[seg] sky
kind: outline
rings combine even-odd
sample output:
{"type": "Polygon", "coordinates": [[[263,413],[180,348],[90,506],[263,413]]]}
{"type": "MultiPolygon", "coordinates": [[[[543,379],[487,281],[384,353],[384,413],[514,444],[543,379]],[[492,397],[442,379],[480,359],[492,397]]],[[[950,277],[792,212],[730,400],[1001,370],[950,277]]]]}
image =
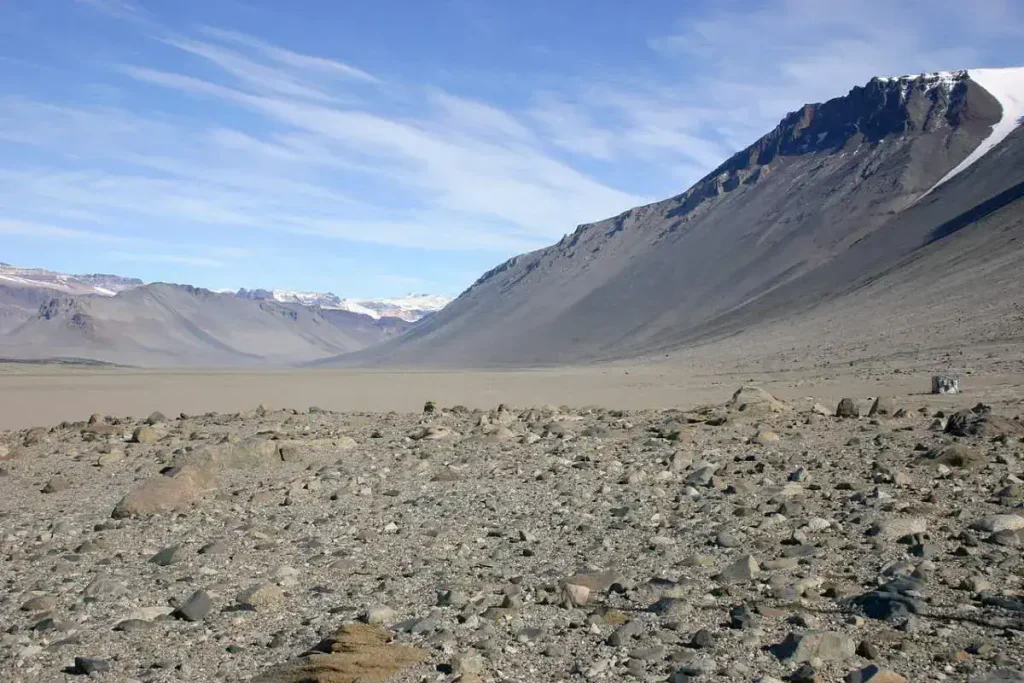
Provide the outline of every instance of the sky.
{"type": "Polygon", "coordinates": [[[803,104],[842,95],[874,76],[1024,64],[1024,3],[1017,0],[857,0],[724,0],[696,3],[667,0],[380,0],[373,2],[306,0],[0,0],[0,261],[76,273],[103,272],[217,288],[259,287],[332,292],[351,297],[399,296],[413,291],[456,295],[483,273],[511,256],[551,244],[578,226],[681,192],[803,104]]]}

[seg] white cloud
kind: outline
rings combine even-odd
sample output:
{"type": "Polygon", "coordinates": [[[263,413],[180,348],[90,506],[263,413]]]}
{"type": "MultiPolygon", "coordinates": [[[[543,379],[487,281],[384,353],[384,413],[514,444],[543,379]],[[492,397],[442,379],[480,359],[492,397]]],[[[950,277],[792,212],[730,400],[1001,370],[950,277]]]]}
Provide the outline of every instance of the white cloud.
{"type": "Polygon", "coordinates": [[[120,18],[137,18],[142,15],[142,11],[135,3],[128,0],[74,0],[77,4],[120,18]]]}
{"type": "Polygon", "coordinates": [[[285,66],[291,67],[302,70],[316,70],[326,74],[373,83],[379,83],[380,79],[363,70],[335,60],[326,58],[301,54],[275,46],[259,39],[237,32],[219,29],[207,26],[199,29],[205,34],[219,40],[233,42],[254,48],[267,57],[285,66]]]}
{"type": "Polygon", "coordinates": [[[286,96],[330,102],[333,98],[317,89],[303,83],[296,77],[279,69],[260,64],[233,51],[203,42],[180,38],[164,38],[165,43],[181,50],[209,61],[249,87],[262,91],[267,91],[286,96]]]}
{"type": "MultiPolygon", "coordinates": [[[[586,221],[600,219],[655,198],[631,188],[668,187],[678,191],[772,128],[782,115],[806,102],[838,96],[875,74],[971,66],[983,53],[981,37],[1019,30],[1021,7],[1005,1],[989,0],[971,7],[949,0],[893,6],[872,0],[853,6],[807,0],[777,0],[751,11],[730,11],[731,4],[709,4],[704,17],[650,38],[648,56],[658,64],[644,74],[575,74],[557,93],[538,90],[518,110],[429,85],[405,84],[389,74],[382,77],[328,55],[305,55],[242,33],[211,27],[173,36],[154,30],[166,46],[190,56],[171,72],[139,59],[115,67],[115,75],[159,89],[162,111],[147,108],[141,95],[128,107],[54,103],[14,97],[0,98],[0,146],[34,150],[31,164],[10,155],[0,171],[0,205],[32,206],[36,217],[56,230],[101,234],[111,220],[138,232],[155,223],[184,226],[227,242],[250,236],[282,241],[321,237],[349,242],[435,250],[509,253],[539,247],[586,221]],[[168,106],[169,97],[201,99],[202,107],[168,106]]],[[[140,14],[142,8],[125,0],[77,0],[114,16],[140,14]]],[[[179,257],[229,261],[233,253],[211,251],[179,257]]],[[[124,252],[159,252],[148,247],[124,252]]]]}

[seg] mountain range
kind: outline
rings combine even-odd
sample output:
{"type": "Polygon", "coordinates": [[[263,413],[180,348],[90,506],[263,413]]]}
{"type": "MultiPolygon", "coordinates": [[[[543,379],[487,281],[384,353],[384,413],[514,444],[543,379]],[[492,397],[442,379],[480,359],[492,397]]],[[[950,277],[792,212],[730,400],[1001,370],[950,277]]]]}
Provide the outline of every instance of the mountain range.
{"type": "Polygon", "coordinates": [[[525,366],[661,357],[692,348],[755,348],[764,353],[796,348],[857,350],[884,338],[892,353],[920,349],[936,338],[990,341],[1020,338],[1024,223],[1024,68],[982,69],[877,78],[825,103],[805,105],[680,194],[577,229],[550,247],[514,257],[484,274],[454,301],[428,296],[396,300],[346,300],[329,294],[260,290],[215,293],[183,286],[148,285],[112,276],[39,276],[49,284],[18,288],[11,278],[27,278],[23,269],[0,280],[0,356],[46,355],[149,364],[321,363],[354,365],[525,366]]]}
{"type": "Polygon", "coordinates": [[[720,165],[684,193],[577,229],[550,247],[515,257],[486,273],[440,313],[387,343],[326,362],[365,365],[540,365],[658,357],[713,342],[716,350],[745,338],[764,346],[774,339],[782,350],[831,333],[828,344],[842,344],[848,353],[881,336],[910,350],[939,336],[1007,340],[1020,332],[1024,178],[1024,68],[959,71],[875,79],[834,100],[805,106],[785,117],[773,130],[720,165]],[[791,337],[799,322],[806,337],[791,337]]]}
{"type": "Polygon", "coordinates": [[[21,268],[0,262],[0,358],[24,360],[72,359],[135,365],[193,365],[290,364],[358,350],[398,335],[412,324],[442,307],[450,300],[442,296],[414,295],[399,299],[343,299],[333,294],[243,289],[217,292],[185,285],[154,283],[108,274],[71,275],[38,268],[21,268]]]}

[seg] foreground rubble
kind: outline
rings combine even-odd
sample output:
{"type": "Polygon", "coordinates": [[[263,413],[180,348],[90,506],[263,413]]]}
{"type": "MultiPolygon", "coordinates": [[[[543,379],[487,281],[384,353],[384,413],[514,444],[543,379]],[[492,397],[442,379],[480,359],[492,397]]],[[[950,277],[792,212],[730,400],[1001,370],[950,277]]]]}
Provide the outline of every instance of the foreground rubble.
{"type": "Polygon", "coordinates": [[[63,681],[78,676],[111,681],[622,681],[1024,681],[1024,427],[1018,417],[979,405],[949,416],[927,409],[925,402],[860,396],[825,409],[811,398],[787,404],[754,387],[743,387],[727,405],[675,411],[500,407],[486,412],[428,405],[422,415],[365,414],[259,409],[245,414],[134,418],[92,417],[86,422],[0,434],[0,581],[0,680],[63,681]]]}

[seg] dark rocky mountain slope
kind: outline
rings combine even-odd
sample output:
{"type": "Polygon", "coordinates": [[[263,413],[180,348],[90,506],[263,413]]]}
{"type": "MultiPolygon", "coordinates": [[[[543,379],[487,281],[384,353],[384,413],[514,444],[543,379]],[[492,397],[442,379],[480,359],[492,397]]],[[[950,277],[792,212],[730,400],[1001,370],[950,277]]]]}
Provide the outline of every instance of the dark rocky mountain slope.
{"type": "MultiPolygon", "coordinates": [[[[686,346],[728,337],[817,308],[856,305],[856,293],[881,278],[894,284],[880,293],[906,308],[921,291],[900,274],[902,268],[930,259],[954,269],[975,269],[997,254],[976,247],[969,259],[951,260],[965,231],[983,245],[988,236],[999,241],[1002,256],[1017,249],[1024,213],[1024,136],[1007,117],[1021,115],[1010,108],[1024,99],[1007,98],[1007,88],[1024,90],[1024,69],[925,75],[872,81],[824,104],[807,105],[785,117],[775,129],[727,161],[681,195],[581,227],[551,247],[513,258],[487,273],[445,309],[394,341],[329,362],[372,365],[521,365],[571,363],[668,353],[686,346]],[[952,169],[995,141],[994,147],[936,187],[952,169]]],[[[981,280],[973,282],[977,297],[1020,297],[1020,283],[993,294],[981,280]]]]}

